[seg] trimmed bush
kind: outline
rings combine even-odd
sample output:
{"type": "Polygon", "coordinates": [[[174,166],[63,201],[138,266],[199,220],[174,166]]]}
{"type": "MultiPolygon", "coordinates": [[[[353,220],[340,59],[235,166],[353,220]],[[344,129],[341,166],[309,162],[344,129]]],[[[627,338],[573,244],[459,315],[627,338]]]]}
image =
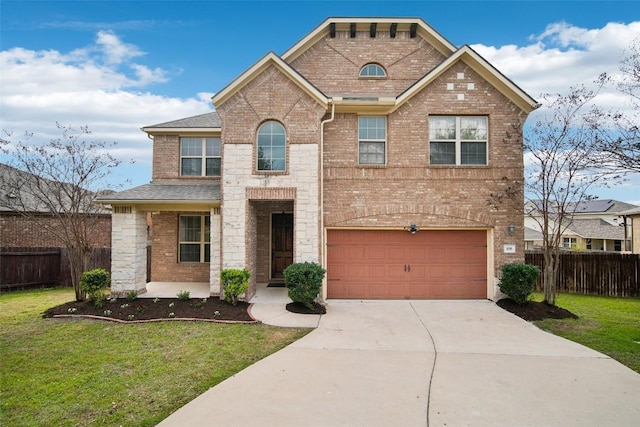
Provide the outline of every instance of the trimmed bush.
{"type": "Polygon", "coordinates": [[[535,283],[541,272],[539,268],[533,265],[525,264],[516,263],[503,265],[502,270],[502,278],[499,285],[501,291],[518,304],[525,304],[528,300],[535,287],[535,283]]]}
{"type": "Polygon", "coordinates": [[[106,270],[98,268],[83,273],[80,280],[80,284],[83,291],[86,292],[90,299],[96,307],[101,308],[103,302],[106,298],[105,293],[106,289],[110,284],[110,274],[106,270]]]}
{"type": "Polygon", "coordinates": [[[221,282],[224,298],[224,300],[236,306],[237,304],[239,296],[246,292],[248,285],[248,281],[250,277],[250,272],[246,269],[226,269],[221,271],[221,282]]]}
{"type": "Polygon", "coordinates": [[[313,305],[320,291],[322,283],[326,270],[316,263],[312,262],[306,262],[302,263],[293,263],[284,270],[285,284],[288,291],[288,295],[291,300],[295,302],[301,303],[309,309],[314,309],[313,305]]]}

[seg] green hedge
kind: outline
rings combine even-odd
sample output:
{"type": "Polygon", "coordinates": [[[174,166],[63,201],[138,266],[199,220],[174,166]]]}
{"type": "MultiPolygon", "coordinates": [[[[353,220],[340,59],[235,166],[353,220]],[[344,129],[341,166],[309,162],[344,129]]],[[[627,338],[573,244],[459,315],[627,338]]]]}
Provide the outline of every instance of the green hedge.
{"type": "Polygon", "coordinates": [[[316,263],[312,262],[306,262],[302,263],[296,263],[292,264],[284,270],[285,284],[288,291],[288,296],[292,301],[301,303],[307,307],[313,309],[313,305],[320,291],[326,270],[316,263]]]}

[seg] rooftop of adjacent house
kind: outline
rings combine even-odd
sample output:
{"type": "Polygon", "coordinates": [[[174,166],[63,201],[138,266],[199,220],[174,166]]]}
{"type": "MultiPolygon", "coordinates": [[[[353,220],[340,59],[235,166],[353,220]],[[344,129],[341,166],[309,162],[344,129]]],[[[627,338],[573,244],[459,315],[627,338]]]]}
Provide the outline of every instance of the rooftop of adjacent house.
{"type": "MultiPolygon", "coordinates": [[[[569,204],[566,211],[570,212],[574,211],[575,214],[595,214],[602,213],[623,215],[628,211],[632,211],[636,209],[640,209],[640,207],[635,205],[610,199],[598,199],[594,200],[583,201],[577,204],[569,204]]],[[[525,207],[525,213],[528,214],[532,213],[531,204],[540,209],[542,201],[536,200],[528,203],[529,207],[528,212],[525,207]]]]}
{"type": "Polygon", "coordinates": [[[625,237],[625,232],[623,224],[617,225],[613,225],[606,221],[599,219],[574,219],[569,226],[567,232],[564,234],[571,234],[568,232],[572,231],[583,238],[598,239],[602,239],[623,240],[625,237]]]}
{"type": "Polygon", "coordinates": [[[524,239],[527,241],[539,241],[543,240],[543,236],[541,232],[537,230],[528,227],[524,227],[524,235],[525,235],[524,239]]]}
{"type": "MultiPolygon", "coordinates": [[[[13,167],[6,164],[0,163],[0,212],[16,212],[49,213],[53,210],[64,213],[71,205],[66,194],[73,192],[78,194],[77,190],[83,190],[70,184],[56,182],[13,167]],[[44,196],[48,193],[61,195],[52,197],[44,196]],[[58,191],[66,188],[67,191],[58,191]]],[[[89,207],[80,208],[80,212],[103,213],[109,213],[102,210],[100,206],[93,205],[89,207]]],[[[89,196],[97,193],[89,192],[89,196]]]]}
{"type": "Polygon", "coordinates": [[[152,183],[146,184],[99,198],[97,201],[104,204],[123,202],[164,202],[209,201],[220,201],[220,185],[218,181],[200,183],[196,184],[192,183],[152,183]]]}

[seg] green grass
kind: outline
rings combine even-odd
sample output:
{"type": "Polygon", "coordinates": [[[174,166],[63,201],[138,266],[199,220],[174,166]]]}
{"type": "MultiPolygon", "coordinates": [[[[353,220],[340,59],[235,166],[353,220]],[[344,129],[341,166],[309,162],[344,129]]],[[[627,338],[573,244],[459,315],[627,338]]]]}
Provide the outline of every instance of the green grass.
{"type": "Polygon", "coordinates": [[[74,299],[73,292],[68,289],[55,289],[0,294],[0,426],[153,426],[177,409],[211,387],[308,333],[309,329],[280,328],[263,325],[229,325],[194,322],[164,322],[144,324],[123,324],[86,320],[42,319],[41,314],[45,309],[74,299]]]}
{"type": "MultiPolygon", "coordinates": [[[[640,374],[640,298],[621,298],[565,294],[558,294],[556,302],[558,306],[566,309],[577,315],[579,319],[554,320],[550,319],[534,322],[540,328],[584,345],[607,355],[627,366],[640,374]]],[[[541,294],[535,294],[533,299],[539,301],[543,299],[541,294]]]]}

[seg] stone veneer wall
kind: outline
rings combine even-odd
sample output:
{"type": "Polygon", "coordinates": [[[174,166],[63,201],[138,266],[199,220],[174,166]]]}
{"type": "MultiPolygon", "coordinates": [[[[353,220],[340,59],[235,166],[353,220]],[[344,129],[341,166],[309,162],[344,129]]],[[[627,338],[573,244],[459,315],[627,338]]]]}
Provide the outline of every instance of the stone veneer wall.
{"type": "Polygon", "coordinates": [[[111,291],[113,295],[123,296],[129,291],[135,291],[143,294],[146,290],[147,231],[146,213],[138,211],[131,207],[115,207],[112,216],[112,238],[111,291]]]}
{"type": "MultiPolygon", "coordinates": [[[[310,144],[291,144],[289,150],[290,160],[289,173],[285,175],[262,176],[252,174],[250,168],[237,168],[224,171],[224,200],[222,208],[222,226],[223,232],[222,245],[224,249],[222,268],[253,268],[253,282],[256,275],[255,266],[257,262],[256,243],[258,227],[258,215],[255,207],[250,206],[251,201],[294,200],[294,262],[314,261],[320,263],[319,244],[319,223],[318,146],[310,144]]],[[[253,146],[248,144],[227,144],[225,148],[225,158],[233,157],[240,163],[252,165],[253,146]]],[[[261,263],[265,260],[261,256],[261,263]]]]}

